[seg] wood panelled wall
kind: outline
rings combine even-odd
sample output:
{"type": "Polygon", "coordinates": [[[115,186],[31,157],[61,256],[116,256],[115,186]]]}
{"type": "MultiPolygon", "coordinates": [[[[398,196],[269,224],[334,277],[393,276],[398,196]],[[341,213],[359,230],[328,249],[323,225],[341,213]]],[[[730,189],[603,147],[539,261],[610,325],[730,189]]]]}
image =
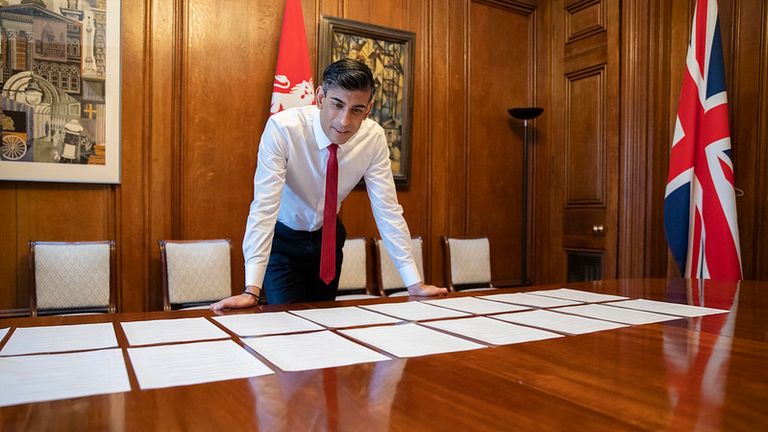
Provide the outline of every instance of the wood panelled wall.
{"type": "MultiPolygon", "coordinates": [[[[324,14],[415,32],[416,56],[411,187],[398,193],[413,235],[424,237],[426,280],[443,284],[440,235],[490,235],[493,254],[492,271],[496,283],[516,283],[520,278],[521,183],[523,128],[505,113],[509,107],[539,105],[546,110],[532,125],[529,262],[534,283],[565,281],[564,216],[570,195],[595,192],[567,182],[566,169],[575,176],[591,162],[584,150],[597,144],[582,123],[563,133],[567,118],[580,123],[585,114],[576,112],[578,99],[564,111],[564,76],[583,79],[569,97],[590,96],[590,84],[610,90],[599,100],[609,128],[600,144],[616,149],[615,160],[606,164],[602,186],[615,191],[615,216],[615,243],[605,242],[615,258],[609,276],[660,276],[669,271],[660,219],[666,163],[693,3],[658,0],[302,0],[312,61],[317,61],[317,25],[324,14]],[[596,42],[606,61],[618,62],[595,76],[567,69],[577,47],[565,38],[596,42]],[[580,146],[570,148],[586,160],[565,158],[564,148],[568,138],[580,146]]],[[[258,142],[268,111],[284,1],[145,0],[122,1],[122,181],[120,186],[0,182],[0,309],[26,308],[28,296],[27,241],[116,239],[118,245],[120,308],[126,312],[160,308],[159,239],[229,237],[236,246],[241,241],[251,194],[258,142]]],[[[745,192],[739,203],[745,276],[751,279],[768,279],[768,231],[766,227],[768,183],[768,124],[768,1],[720,1],[736,162],[737,186],[745,192]]],[[[341,212],[350,235],[377,235],[364,190],[355,192],[345,201],[341,212]]],[[[239,247],[233,249],[233,285],[242,286],[243,264],[239,247]]]]}

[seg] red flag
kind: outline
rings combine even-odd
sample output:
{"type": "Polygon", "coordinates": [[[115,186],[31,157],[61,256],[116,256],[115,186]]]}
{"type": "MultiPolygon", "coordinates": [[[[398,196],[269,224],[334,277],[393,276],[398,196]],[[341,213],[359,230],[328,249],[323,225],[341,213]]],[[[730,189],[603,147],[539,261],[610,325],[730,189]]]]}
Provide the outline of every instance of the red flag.
{"type": "Polygon", "coordinates": [[[308,51],[303,17],[300,0],[286,0],[278,55],[273,86],[270,114],[274,114],[288,108],[315,104],[314,86],[308,51]]]}
{"type": "Polygon", "coordinates": [[[738,280],[742,278],[734,180],[722,47],[716,0],[697,0],[680,99],[673,144],[671,151],[664,207],[665,228],[669,245],[684,277],[705,279],[738,280]]]}

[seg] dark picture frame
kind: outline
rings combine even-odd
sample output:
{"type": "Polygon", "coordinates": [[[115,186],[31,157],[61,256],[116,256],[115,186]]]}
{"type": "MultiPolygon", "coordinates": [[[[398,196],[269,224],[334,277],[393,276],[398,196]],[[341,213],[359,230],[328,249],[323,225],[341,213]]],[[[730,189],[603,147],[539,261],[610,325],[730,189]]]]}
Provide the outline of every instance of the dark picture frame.
{"type": "Polygon", "coordinates": [[[332,62],[345,58],[357,59],[365,62],[373,72],[377,87],[374,99],[374,105],[369,117],[378,123],[384,128],[389,148],[394,180],[398,188],[410,187],[412,134],[412,114],[413,98],[415,33],[329,16],[321,16],[318,63],[318,80],[322,79],[321,74],[325,66],[332,62]]]}

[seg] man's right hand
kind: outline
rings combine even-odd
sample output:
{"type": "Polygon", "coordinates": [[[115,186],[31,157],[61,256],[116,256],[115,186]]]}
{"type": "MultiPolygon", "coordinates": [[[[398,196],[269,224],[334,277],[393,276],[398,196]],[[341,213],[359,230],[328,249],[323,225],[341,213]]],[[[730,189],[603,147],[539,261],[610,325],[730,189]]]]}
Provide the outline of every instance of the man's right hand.
{"type": "MultiPolygon", "coordinates": [[[[219,312],[226,309],[231,309],[246,308],[254,306],[258,303],[258,297],[247,293],[242,293],[242,294],[229,297],[220,301],[210,305],[210,309],[215,312],[219,312]]],[[[248,286],[250,287],[246,288],[255,294],[260,293],[261,290],[257,288],[248,286]]]]}

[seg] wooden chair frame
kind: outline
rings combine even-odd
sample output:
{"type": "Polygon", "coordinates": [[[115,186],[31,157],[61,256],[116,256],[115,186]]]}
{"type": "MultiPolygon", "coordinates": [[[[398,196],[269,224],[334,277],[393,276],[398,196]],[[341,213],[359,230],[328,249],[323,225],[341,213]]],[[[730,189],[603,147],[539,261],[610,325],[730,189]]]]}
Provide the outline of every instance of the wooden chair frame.
{"type": "MultiPolygon", "coordinates": [[[[109,302],[106,309],[106,313],[115,313],[117,310],[117,277],[116,244],[114,240],[106,240],[104,241],[64,242],[42,241],[29,241],[29,264],[31,284],[30,291],[30,316],[35,317],[39,315],[37,307],[37,291],[35,255],[35,247],[39,245],[66,245],[73,246],[87,244],[108,244],[110,252],[110,283],[109,302]]],[[[61,309],[46,309],[44,314],[79,313],[100,312],[104,311],[104,308],[99,307],[85,308],[61,309]]]]}

